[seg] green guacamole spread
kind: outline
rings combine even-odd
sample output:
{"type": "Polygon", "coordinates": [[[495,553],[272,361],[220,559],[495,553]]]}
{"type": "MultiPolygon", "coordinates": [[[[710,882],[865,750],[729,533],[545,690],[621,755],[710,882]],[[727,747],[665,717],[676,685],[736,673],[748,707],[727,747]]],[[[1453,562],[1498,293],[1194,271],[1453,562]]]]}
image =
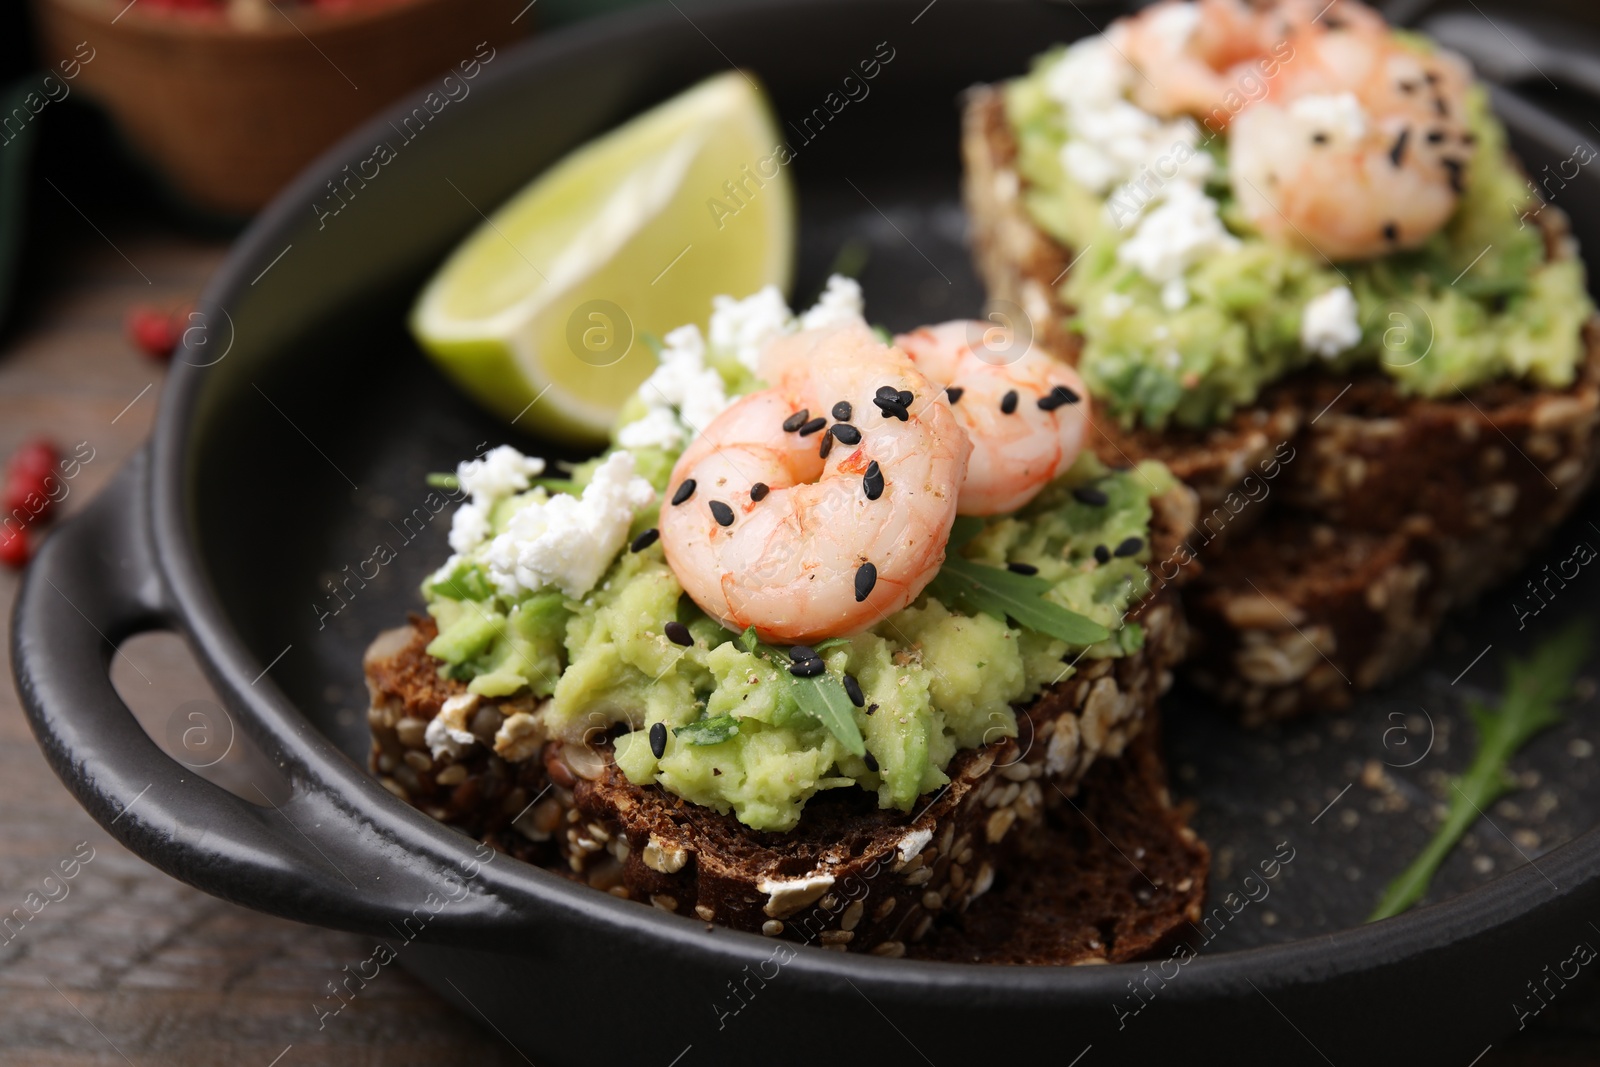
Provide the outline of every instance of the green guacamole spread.
{"type": "Polygon", "coordinates": [[[1524,378],[1543,388],[1570,385],[1583,351],[1579,328],[1592,312],[1581,263],[1574,257],[1552,262],[1530,213],[1538,207],[1533,190],[1507,155],[1505,130],[1492,114],[1481,85],[1470,92],[1468,123],[1478,142],[1456,213],[1423,247],[1368,261],[1333,266],[1317,254],[1268,243],[1244,222],[1228,188],[1225,138],[1213,137],[1199,146],[1216,160],[1204,191],[1218,202],[1219,218],[1240,243],[1201,261],[1187,272],[1188,304],[1175,311],[1163,306],[1159,286],[1117,257],[1117,246],[1132,233],[1113,222],[1104,198],[1071,179],[1059,158],[1068,134],[1063,108],[1047,94],[1044,72],[1063,55],[1061,49],[1038,58],[1031,73],[1005,87],[1006,114],[1019,148],[1017,163],[1025,208],[1044,231],[1081,254],[1057,294],[1076,314],[1069,325],[1084,338],[1080,368],[1099,404],[1126,425],[1204,427],[1255,401],[1262,387],[1297,369],[1318,363],[1340,373],[1376,364],[1408,395],[1447,396],[1500,377],[1524,378]],[[1307,350],[1300,341],[1302,310],[1313,297],[1348,284],[1359,308],[1360,342],[1329,359],[1307,350]]]}
{"type": "MultiPolygon", "coordinates": [[[[616,762],[632,782],[657,784],[690,801],[724,812],[761,831],[793,828],[806,801],[820,789],[856,787],[874,791],[882,807],[908,810],[916,798],[948,782],[944,770],[956,752],[1016,735],[1015,706],[1069,675],[1080,651],[1093,658],[1123,656],[1141,647],[1143,631],[1123,617],[1146,590],[1151,499],[1175,485],[1166,468],[1150,462],[1126,471],[1108,470],[1086,451],[1077,464],[1018,514],[965,522],[961,552],[967,559],[1002,568],[1009,562],[1032,564],[1050,590],[1043,597],[1102,624],[1111,636],[1086,650],[985,614],[960,614],[928,593],[868,632],[820,643],[818,652],[835,677],[847,672],[859,682],[864,707],[852,709],[865,751],[857,755],[797,701],[789,673],[701,612],[683,592],[657,542],[634,552],[624,546],[592,590],[578,599],[547,588],[509,598],[495,585],[479,552],[458,554],[422,587],[440,632],[427,651],[445,662],[444,670],[486,697],[526,693],[548,699],[539,712],[551,736],[573,738],[623,722],[632,730],[616,740],[616,762]],[[694,643],[686,647],[666,637],[663,626],[674,619],[685,626],[694,643]],[[657,722],[668,727],[664,756],[654,757],[648,733],[657,722]]],[[[497,502],[488,515],[491,539],[523,504],[558,490],[581,491],[600,461],[576,469],[570,484],[536,486],[497,502]]],[[[633,451],[636,472],[663,491],[677,450],[649,446],[633,451]]],[[[656,524],[655,505],[636,513],[630,539],[656,524]]]]}

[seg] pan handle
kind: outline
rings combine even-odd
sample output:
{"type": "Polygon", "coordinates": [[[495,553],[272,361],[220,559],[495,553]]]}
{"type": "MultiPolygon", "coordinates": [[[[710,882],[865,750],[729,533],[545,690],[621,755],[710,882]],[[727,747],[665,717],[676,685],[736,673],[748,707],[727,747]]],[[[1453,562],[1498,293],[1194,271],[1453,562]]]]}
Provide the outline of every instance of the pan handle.
{"type": "Polygon", "coordinates": [[[396,933],[432,895],[451,904],[430,931],[492,928],[505,917],[505,906],[478,875],[487,851],[471,841],[384,841],[332,791],[285,759],[294,794],[282,804],[252,804],[204,779],[163,752],[141,728],[110,682],[109,668],[117,643],[140,631],[179,628],[154,552],[148,502],[149,455],[142,450],[87,508],[49,537],[26,573],[13,617],[12,656],[19,691],[33,730],[54,771],[98,823],[129,849],[167,873],[211,894],[300,921],[373,933],[396,933]]]}

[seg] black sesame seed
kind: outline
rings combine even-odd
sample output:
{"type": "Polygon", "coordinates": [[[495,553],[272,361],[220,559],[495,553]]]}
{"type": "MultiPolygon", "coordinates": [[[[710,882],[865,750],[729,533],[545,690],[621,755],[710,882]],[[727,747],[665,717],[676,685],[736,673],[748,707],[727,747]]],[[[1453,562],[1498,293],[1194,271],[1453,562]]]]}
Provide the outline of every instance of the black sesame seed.
{"type": "Polygon", "coordinates": [[[908,390],[900,390],[898,396],[900,406],[908,408],[913,402],[915,398],[913,393],[908,390]]]}
{"type": "Polygon", "coordinates": [[[1128,537],[1119,544],[1114,551],[1113,555],[1120,558],[1130,557],[1136,555],[1143,549],[1144,543],[1143,539],[1139,537],[1128,537]]]}
{"type": "Polygon", "coordinates": [[[1328,144],[1329,138],[1326,133],[1318,131],[1312,134],[1311,139],[1313,143],[1320,145],[1328,144]]]}
{"type": "Polygon", "coordinates": [[[719,525],[726,527],[731,526],[734,521],[734,513],[729,505],[719,500],[711,500],[709,504],[709,510],[719,525]]]}
{"type": "Polygon", "coordinates": [[[680,505],[692,497],[696,489],[696,482],[693,478],[682,481],[670,501],[673,506],[680,505]]]}
{"type": "Polygon", "coordinates": [[[1401,166],[1405,148],[1409,137],[1409,128],[1402,129],[1389,153],[1392,166],[1397,168],[1401,166]]]}
{"type": "Polygon", "coordinates": [[[1463,175],[1464,171],[1464,163],[1460,159],[1448,158],[1441,158],[1441,163],[1445,168],[1449,176],[1449,182],[1453,191],[1458,195],[1462,193],[1464,189],[1463,175]]]}
{"type": "Polygon", "coordinates": [[[844,688],[853,705],[858,708],[864,705],[864,696],[857,679],[852,675],[847,673],[843,675],[844,688]]]}
{"type": "Polygon", "coordinates": [[[855,587],[855,598],[858,603],[866,600],[875,586],[877,578],[876,566],[869,561],[860,565],[856,573],[854,581],[855,587]]]}
{"type": "Polygon", "coordinates": [[[879,764],[875,757],[870,752],[865,754],[863,758],[868,770],[875,773],[879,771],[879,764]]]}
{"type": "Polygon", "coordinates": [[[788,654],[792,662],[805,662],[816,661],[820,659],[819,655],[812,647],[801,644],[797,644],[790,647],[788,654]]]}
{"type": "Polygon", "coordinates": [[[870,462],[863,476],[863,487],[866,497],[870,500],[877,500],[881,495],[884,489],[884,479],[878,462],[874,460],[870,462]]]}
{"type": "Polygon", "coordinates": [[[1434,104],[1436,112],[1440,117],[1448,117],[1450,113],[1448,105],[1442,96],[1434,98],[1434,104]]]}
{"type": "Polygon", "coordinates": [[[1419,87],[1416,83],[1408,80],[1400,80],[1399,85],[1401,91],[1409,95],[1415,93],[1419,87]]]}
{"type": "Polygon", "coordinates": [[[649,743],[653,756],[657,759],[661,759],[665,754],[667,738],[667,730],[665,724],[660,721],[651,725],[648,732],[649,743]]]}
{"type": "MultiPolygon", "coordinates": [[[[1343,29],[1345,25],[1342,19],[1334,16],[1329,16],[1323,20],[1324,24],[1329,31],[1337,31],[1343,29]]],[[[1287,36],[1287,26],[1284,35],[1287,36]]]]}
{"type": "Polygon", "coordinates": [[[658,528],[650,528],[638,535],[630,544],[630,551],[635,553],[645,550],[656,542],[660,537],[658,528]]]}
{"type": "Polygon", "coordinates": [[[1108,502],[1107,494],[1101,490],[1091,487],[1084,486],[1073,489],[1071,496],[1077,501],[1088,506],[1099,507],[1105,506],[1108,502]]]}
{"type": "Polygon", "coordinates": [[[877,398],[889,400],[898,403],[900,392],[896,387],[885,385],[880,387],[874,392],[877,398]]]}
{"type": "Polygon", "coordinates": [[[1031,576],[1038,574],[1038,567],[1022,562],[1011,561],[1007,563],[1007,569],[1012,572],[1020,575],[1031,576]]]}
{"type": "Polygon", "coordinates": [[[953,405],[959,403],[960,399],[964,392],[964,387],[951,386],[946,388],[947,401],[953,405]]]}
{"type": "Polygon", "coordinates": [[[1464,145],[1474,145],[1477,140],[1475,133],[1468,131],[1462,133],[1459,138],[1464,145]]]}
{"type": "Polygon", "coordinates": [[[794,432],[798,430],[809,420],[810,414],[808,409],[802,409],[789,416],[782,424],[782,429],[786,432],[794,432]]]}
{"type": "Polygon", "coordinates": [[[908,421],[908,413],[905,406],[899,403],[897,399],[891,400],[876,396],[872,402],[880,409],[884,418],[894,417],[902,421],[908,421]]]}
{"type": "Polygon", "coordinates": [[[686,625],[676,620],[666,622],[663,633],[675,644],[690,648],[693,644],[693,638],[686,625]]]}
{"type": "Polygon", "coordinates": [[[851,419],[853,412],[852,405],[847,401],[838,401],[832,408],[832,414],[834,419],[842,422],[847,422],[851,419]]]}
{"type": "Polygon", "coordinates": [[[866,714],[870,716],[880,707],[877,703],[872,703],[867,706],[866,710],[866,714]]]}
{"type": "Polygon", "coordinates": [[[1109,563],[1112,557],[1109,549],[1105,545],[1101,544],[1096,546],[1093,552],[1094,557],[1098,563],[1103,564],[1109,563]]]}
{"type": "Polygon", "coordinates": [[[802,437],[814,434],[822,430],[827,424],[827,420],[819,416],[806,422],[798,428],[798,432],[802,437]]]}
{"type": "Polygon", "coordinates": [[[1047,411],[1053,411],[1060,407],[1079,402],[1081,398],[1075,391],[1064,385],[1055,385],[1047,396],[1038,399],[1037,406],[1041,409],[1047,411]]]}
{"type": "Polygon", "coordinates": [[[799,677],[815,677],[825,672],[826,668],[824,663],[820,659],[815,660],[805,660],[792,663],[789,667],[790,674],[799,677]]]}
{"type": "Polygon", "coordinates": [[[1000,410],[1007,415],[1012,414],[1016,411],[1019,397],[1017,390],[1009,390],[1002,398],[1000,405],[1000,410]]]}
{"type": "Polygon", "coordinates": [[[1439,75],[1435,72],[1430,70],[1424,73],[1424,77],[1428,84],[1433,85],[1437,84],[1439,80],[1439,75]]]}
{"type": "Polygon", "coordinates": [[[822,439],[819,449],[819,457],[826,460],[831,452],[834,439],[833,434],[825,434],[822,439]]]}
{"type": "Polygon", "coordinates": [[[753,502],[758,502],[765,498],[771,490],[766,483],[761,482],[757,482],[752,485],[750,492],[750,497],[753,502]]]}
{"type": "Polygon", "coordinates": [[[1428,142],[1432,144],[1437,144],[1442,143],[1445,139],[1446,135],[1443,130],[1436,129],[1428,132],[1427,137],[1428,142]]]}
{"type": "Polygon", "coordinates": [[[1382,229],[1382,235],[1387,241],[1394,242],[1398,240],[1399,234],[1398,226],[1394,222],[1385,223],[1382,229]]]}
{"type": "Polygon", "coordinates": [[[861,432],[851,424],[840,422],[831,426],[829,432],[841,442],[847,445],[854,445],[859,443],[861,439],[861,432]]]}

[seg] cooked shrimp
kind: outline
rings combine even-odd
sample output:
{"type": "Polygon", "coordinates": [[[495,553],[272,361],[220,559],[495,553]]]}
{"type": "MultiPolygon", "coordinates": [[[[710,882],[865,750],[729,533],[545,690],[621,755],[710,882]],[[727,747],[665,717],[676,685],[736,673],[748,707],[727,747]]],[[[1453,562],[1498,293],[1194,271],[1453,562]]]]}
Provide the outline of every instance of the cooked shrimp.
{"type": "Polygon", "coordinates": [[[1165,0],[1113,24],[1106,33],[1137,71],[1131,85],[1136,104],[1164,118],[1187,114],[1205,119],[1207,126],[1218,131],[1227,126],[1230,118],[1248,103],[1284,91],[1283,75],[1302,66],[1301,55],[1321,40],[1352,41],[1388,35],[1382,16],[1360,3],[1286,0],[1254,7],[1240,0],[1165,0]]]}
{"type": "Polygon", "coordinates": [[[762,356],[761,375],[771,386],[739,399],[709,424],[681,456],[673,471],[658,523],[665,556],[687,594],[707,613],[735,631],[754,625],[764,640],[793,643],[858,632],[909,604],[935,576],[942,562],[971,448],[951,409],[902,351],[882,344],[864,324],[853,322],[802,332],[773,342],[762,356]]]}
{"type": "Polygon", "coordinates": [[[988,515],[1015,511],[1033,498],[1045,485],[1069,468],[1078,456],[1089,419],[1088,391],[1075,369],[1029,346],[1018,354],[1010,348],[1013,337],[990,322],[958,320],[918,329],[895,339],[932,383],[946,388],[946,399],[972,443],[972,453],[958,503],[959,514],[988,515]]]}
{"type": "Polygon", "coordinates": [[[1378,13],[1354,1],[1282,0],[1251,8],[1239,0],[1168,1],[1115,24],[1112,29],[1140,76],[1131,83],[1136,102],[1163,115],[1186,113],[1205,117],[1208,127],[1229,127],[1229,171],[1234,194],[1247,220],[1271,240],[1316,251],[1331,261],[1368,258],[1418,246],[1447,221],[1457,205],[1472,152],[1472,138],[1464,123],[1471,72],[1461,59],[1440,49],[1425,54],[1394,35],[1378,13]]]}
{"type": "MultiPolygon", "coordinates": [[[[1397,89],[1381,110],[1367,108],[1355,92],[1302,96],[1285,103],[1270,101],[1253,105],[1235,118],[1230,137],[1230,176],[1235,196],[1244,216],[1269,239],[1310,249],[1333,261],[1369,258],[1420,245],[1452,217],[1462,192],[1474,145],[1460,118],[1465,106],[1465,78],[1446,74],[1450,65],[1439,61],[1424,69],[1414,82],[1431,103],[1418,105],[1397,89]]],[[[1389,96],[1390,71],[1410,68],[1420,57],[1413,54],[1374,62],[1374,75],[1382,84],[1368,98],[1389,96]]]]}

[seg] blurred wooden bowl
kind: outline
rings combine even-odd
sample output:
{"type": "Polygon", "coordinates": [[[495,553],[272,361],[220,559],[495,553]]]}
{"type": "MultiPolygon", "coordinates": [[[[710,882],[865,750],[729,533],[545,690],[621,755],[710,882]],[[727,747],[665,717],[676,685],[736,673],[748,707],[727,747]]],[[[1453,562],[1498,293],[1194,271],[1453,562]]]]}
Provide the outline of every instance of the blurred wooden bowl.
{"type": "Polygon", "coordinates": [[[520,35],[530,19],[518,17],[528,0],[400,0],[327,9],[261,0],[248,23],[214,12],[160,9],[124,0],[34,0],[45,66],[60,79],[63,61],[77,60],[71,88],[84,90],[111,113],[126,139],[185,197],[207,210],[233,215],[253,214],[320,150],[406,91],[454,72],[459,85],[462,63],[478,62],[520,35]]]}

